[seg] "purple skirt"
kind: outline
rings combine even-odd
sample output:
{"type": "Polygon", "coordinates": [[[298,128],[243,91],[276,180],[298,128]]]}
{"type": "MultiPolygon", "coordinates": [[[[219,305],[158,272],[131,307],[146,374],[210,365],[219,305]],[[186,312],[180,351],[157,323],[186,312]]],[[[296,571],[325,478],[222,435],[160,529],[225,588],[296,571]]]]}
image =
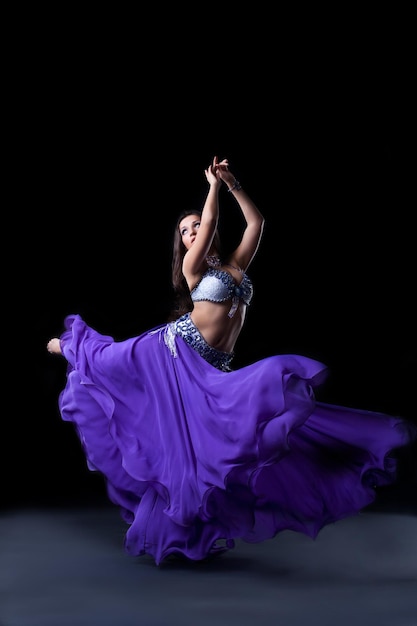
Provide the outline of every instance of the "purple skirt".
{"type": "Polygon", "coordinates": [[[108,498],[118,506],[128,526],[125,541],[126,552],[135,556],[150,554],[158,564],[172,553],[199,560],[234,547],[234,538],[253,543],[273,538],[278,532],[288,529],[315,537],[323,526],[358,512],[375,499],[375,487],[395,482],[397,466],[394,450],[410,443],[410,428],[402,419],[379,413],[316,402],[314,389],[326,379],[326,366],[308,357],[293,355],[271,356],[231,372],[224,372],[212,366],[179,336],[175,336],[175,355],[165,341],[166,325],[159,326],[136,337],[118,342],[93,330],[76,314],[65,319],[66,330],[61,337],[62,352],[68,363],[66,386],[58,397],[62,419],[75,425],[90,469],[105,476],[108,498]]]}

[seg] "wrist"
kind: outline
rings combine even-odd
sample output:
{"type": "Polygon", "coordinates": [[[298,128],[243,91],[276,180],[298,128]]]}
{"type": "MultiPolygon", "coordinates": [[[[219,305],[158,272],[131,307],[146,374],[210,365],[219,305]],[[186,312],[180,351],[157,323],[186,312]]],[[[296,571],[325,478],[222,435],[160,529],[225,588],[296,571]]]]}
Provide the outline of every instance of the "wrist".
{"type": "Polygon", "coordinates": [[[240,183],[236,178],[233,184],[233,185],[228,188],[228,192],[237,191],[241,190],[242,188],[242,187],[240,183]]]}

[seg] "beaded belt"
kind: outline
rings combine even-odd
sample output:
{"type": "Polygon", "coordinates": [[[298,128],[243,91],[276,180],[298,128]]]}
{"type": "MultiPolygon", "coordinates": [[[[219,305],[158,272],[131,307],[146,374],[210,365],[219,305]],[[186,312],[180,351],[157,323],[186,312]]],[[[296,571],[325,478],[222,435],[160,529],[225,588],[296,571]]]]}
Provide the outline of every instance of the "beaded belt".
{"type": "Polygon", "coordinates": [[[212,347],[206,342],[197,328],[192,321],[190,315],[190,311],[173,322],[169,323],[166,327],[164,338],[165,343],[169,348],[173,356],[177,356],[175,344],[175,336],[177,335],[183,338],[185,342],[197,352],[200,356],[217,369],[227,372],[231,372],[230,364],[234,356],[234,353],[220,351],[212,347]]]}

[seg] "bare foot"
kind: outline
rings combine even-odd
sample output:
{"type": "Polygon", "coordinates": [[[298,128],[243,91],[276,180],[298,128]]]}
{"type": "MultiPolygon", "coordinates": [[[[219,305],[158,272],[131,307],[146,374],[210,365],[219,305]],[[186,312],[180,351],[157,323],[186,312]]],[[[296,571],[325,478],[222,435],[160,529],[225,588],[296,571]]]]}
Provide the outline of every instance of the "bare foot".
{"type": "Polygon", "coordinates": [[[57,338],[53,338],[48,342],[47,347],[47,349],[49,353],[54,354],[62,354],[61,348],[60,345],[60,340],[57,338]]]}

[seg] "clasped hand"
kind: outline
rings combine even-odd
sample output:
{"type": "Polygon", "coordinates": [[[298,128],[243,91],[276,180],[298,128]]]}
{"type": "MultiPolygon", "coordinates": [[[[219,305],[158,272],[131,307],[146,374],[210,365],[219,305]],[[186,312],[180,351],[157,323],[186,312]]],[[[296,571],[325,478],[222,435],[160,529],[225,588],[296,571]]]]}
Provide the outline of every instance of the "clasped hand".
{"type": "Polygon", "coordinates": [[[229,170],[229,164],[228,159],[224,159],[219,162],[217,156],[215,156],[211,165],[205,170],[205,174],[207,179],[210,184],[212,184],[217,181],[221,180],[230,186],[234,184],[235,178],[233,174],[229,170]]]}

